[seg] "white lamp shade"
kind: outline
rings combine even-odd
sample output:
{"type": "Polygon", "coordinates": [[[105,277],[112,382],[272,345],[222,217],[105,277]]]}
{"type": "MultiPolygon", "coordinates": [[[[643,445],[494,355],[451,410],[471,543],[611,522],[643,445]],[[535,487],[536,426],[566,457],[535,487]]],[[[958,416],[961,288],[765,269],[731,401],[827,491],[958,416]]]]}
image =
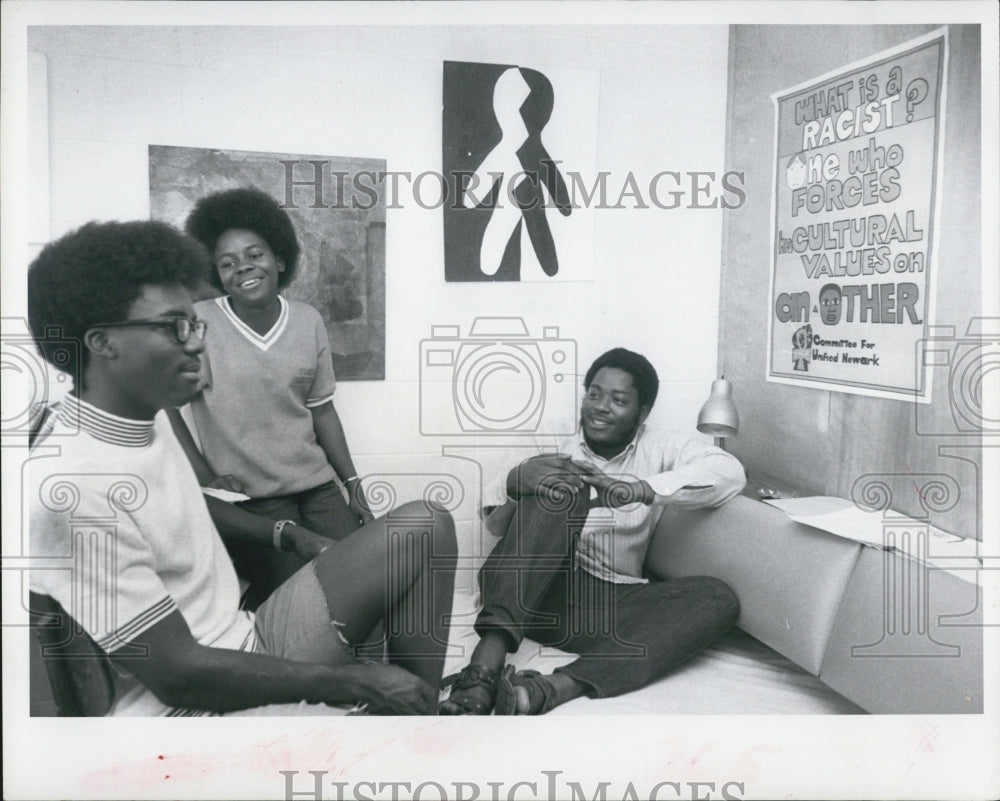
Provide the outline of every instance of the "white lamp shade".
{"type": "Polygon", "coordinates": [[[735,435],[738,431],[739,423],[739,417],[733,400],[731,383],[723,378],[713,381],[710,396],[699,413],[697,427],[699,432],[718,437],[727,437],[735,435]]]}

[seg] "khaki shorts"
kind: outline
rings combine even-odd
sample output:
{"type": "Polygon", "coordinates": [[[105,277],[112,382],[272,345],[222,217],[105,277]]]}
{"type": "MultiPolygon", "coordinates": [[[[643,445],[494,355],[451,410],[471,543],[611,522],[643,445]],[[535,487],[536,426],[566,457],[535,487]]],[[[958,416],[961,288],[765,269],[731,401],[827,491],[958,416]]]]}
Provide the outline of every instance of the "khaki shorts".
{"type": "Polygon", "coordinates": [[[350,664],[355,661],[353,650],[340,631],[343,623],[332,620],[323,591],[316,575],[314,564],[310,562],[284,582],[259,608],[256,614],[255,629],[257,641],[256,651],[291,660],[332,665],[350,664]]]}
{"type": "MultiPolygon", "coordinates": [[[[355,663],[354,650],[342,635],[339,622],[332,621],[324,594],[315,573],[314,566],[311,562],[298,571],[278,588],[257,611],[255,623],[256,651],[295,661],[335,665],[355,663]]],[[[274,716],[341,715],[349,714],[350,707],[337,708],[322,704],[310,704],[303,701],[297,704],[276,704],[230,712],[225,716],[274,716]]]]}

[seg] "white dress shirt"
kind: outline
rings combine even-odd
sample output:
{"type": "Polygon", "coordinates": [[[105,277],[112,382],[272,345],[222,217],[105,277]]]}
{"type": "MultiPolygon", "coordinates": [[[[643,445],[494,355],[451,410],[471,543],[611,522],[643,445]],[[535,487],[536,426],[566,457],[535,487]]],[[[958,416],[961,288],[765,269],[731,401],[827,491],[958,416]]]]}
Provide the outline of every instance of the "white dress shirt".
{"type": "MultiPolygon", "coordinates": [[[[643,565],[651,536],[666,503],[689,508],[716,507],[738,494],[746,482],[744,470],[735,457],[696,436],[673,431],[649,429],[642,423],[631,442],[616,456],[607,460],[593,452],[587,444],[581,428],[574,435],[536,440],[534,453],[566,453],[574,460],[592,465],[607,475],[626,481],[645,480],[656,494],[651,505],[636,503],[617,508],[591,507],[576,549],[576,565],[599,578],[614,583],[643,583],[643,565]]],[[[522,451],[516,461],[508,462],[497,479],[484,491],[483,508],[503,505],[507,502],[506,483],[508,472],[525,458],[522,451]]]]}

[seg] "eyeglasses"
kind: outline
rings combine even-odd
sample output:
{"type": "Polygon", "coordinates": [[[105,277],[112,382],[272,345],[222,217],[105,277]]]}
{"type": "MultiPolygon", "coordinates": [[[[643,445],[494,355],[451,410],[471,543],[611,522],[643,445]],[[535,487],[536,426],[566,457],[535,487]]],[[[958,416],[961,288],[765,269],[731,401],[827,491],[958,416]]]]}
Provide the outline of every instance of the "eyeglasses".
{"type": "Polygon", "coordinates": [[[207,322],[199,319],[194,320],[183,316],[140,319],[135,319],[117,322],[95,324],[89,328],[136,327],[149,327],[170,328],[177,342],[181,344],[187,343],[193,334],[200,340],[204,339],[207,328],[207,322]]]}

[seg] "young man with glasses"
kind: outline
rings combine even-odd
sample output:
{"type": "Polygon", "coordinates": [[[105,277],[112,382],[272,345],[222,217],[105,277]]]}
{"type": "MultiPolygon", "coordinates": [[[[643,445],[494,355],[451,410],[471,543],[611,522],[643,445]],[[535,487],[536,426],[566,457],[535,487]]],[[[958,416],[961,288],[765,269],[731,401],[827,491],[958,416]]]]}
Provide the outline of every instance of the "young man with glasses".
{"type": "Polygon", "coordinates": [[[30,486],[31,548],[34,557],[62,557],[56,569],[33,569],[30,589],[57,600],[116,666],[111,715],[186,715],[246,710],[266,714],[326,713],[330,705],[361,704],[371,713],[433,713],[443,664],[456,554],[453,524],[447,513],[418,503],[406,504],[336,544],[288,521],[270,521],[209,498],[221,533],[313,559],[281,586],[255,614],[238,609],[238,582],[195,476],[162,410],[186,404],[197,390],[206,325],[195,317],[189,288],[206,268],[206,256],[197,244],[162,222],[90,223],[46,247],[28,270],[29,323],[44,356],[76,379],[72,393],[61,402],[50,429],[36,441],[30,486]],[[384,619],[389,664],[358,664],[354,649],[384,619]]]}

